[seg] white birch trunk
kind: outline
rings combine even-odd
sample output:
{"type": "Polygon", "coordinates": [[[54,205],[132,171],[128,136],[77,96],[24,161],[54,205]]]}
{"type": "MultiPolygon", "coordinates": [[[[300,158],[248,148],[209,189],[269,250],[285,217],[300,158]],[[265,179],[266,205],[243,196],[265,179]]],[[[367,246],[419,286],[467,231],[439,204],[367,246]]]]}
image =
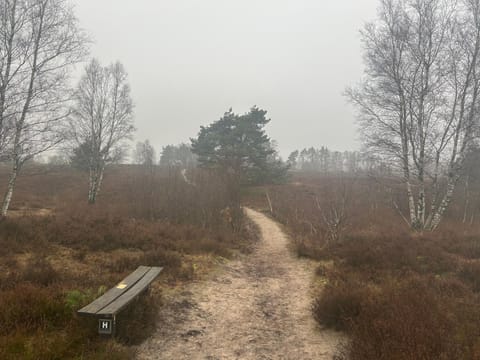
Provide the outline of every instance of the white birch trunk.
{"type": "Polygon", "coordinates": [[[103,181],[104,171],[105,167],[103,166],[104,167],[94,169],[90,171],[89,184],[89,189],[88,200],[90,204],[94,204],[96,201],[99,192],[103,181]]]}
{"type": "Polygon", "coordinates": [[[28,114],[34,93],[34,87],[38,69],[38,59],[40,48],[40,43],[43,32],[43,28],[46,3],[40,9],[38,34],[36,34],[33,45],[34,47],[32,63],[28,83],[27,93],[20,117],[15,123],[15,133],[13,147],[13,166],[9,181],[2,205],[2,216],[6,216],[10,205],[14,190],[17,177],[21,166],[26,159],[21,160],[22,140],[22,136],[25,130],[24,128],[26,119],[28,114]]]}
{"type": "Polygon", "coordinates": [[[97,197],[101,189],[103,182],[104,172],[105,168],[103,167],[102,167],[98,176],[97,183],[96,192],[95,197],[97,197]]]}
{"type": "Polygon", "coordinates": [[[95,202],[95,192],[96,184],[95,186],[96,180],[96,176],[94,171],[92,170],[90,170],[89,179],[89,184],[88,201],[90,204],[94,204],[95,202]]]}
{"type": "Polygon", "coordinates": [[[16,181],[18,174],[19,167],[17,163],[18,162],[14,162],[14,165],[12,170],[4,197],[2,205],[2,211],[1,213],[2,217],[6,217],[8,213],[9,208],[12,198],[16,181]]]}
{"type": "Polygon", "coordinates": [[[432,222],[430,226],[429,224],[429,230],[434,231],[439,225],[442,219],[444,214],[450,203],[452,199],[455,188],[456,182],[457,179],[453,178],[448,182],[447,189],[444,197],[432,219],[432,222]]]}
{"type": "Polygon", "coordinates": [[[411,185],[410,181],[407,181],[407,192],[409,208],[410,218],[410,224],[412,228],[414,228],[417,221],[416,213],[415,209],[416,209],[415,205],[415,201],[412,189],[412,185],[411,185]]]}
{"type": "Polygon", "coordinates": [[[425,224],[425,211],[426,207],[425,190],[424,185],[422,182],[420,192],[419,190],[418,209],[417,222],[419,229],[424,230],[425,224]]]}

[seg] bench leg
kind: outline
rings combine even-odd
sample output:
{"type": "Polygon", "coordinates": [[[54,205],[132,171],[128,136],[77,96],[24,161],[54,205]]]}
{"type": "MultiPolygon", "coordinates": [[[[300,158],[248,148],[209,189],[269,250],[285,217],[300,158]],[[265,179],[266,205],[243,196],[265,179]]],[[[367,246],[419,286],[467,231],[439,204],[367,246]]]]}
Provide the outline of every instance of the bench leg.
{"type": "Polygon", "coordinates": [[[112,337],[115,337],[116,333],[116,315],[113,315],[112,330],[112,337]]]}

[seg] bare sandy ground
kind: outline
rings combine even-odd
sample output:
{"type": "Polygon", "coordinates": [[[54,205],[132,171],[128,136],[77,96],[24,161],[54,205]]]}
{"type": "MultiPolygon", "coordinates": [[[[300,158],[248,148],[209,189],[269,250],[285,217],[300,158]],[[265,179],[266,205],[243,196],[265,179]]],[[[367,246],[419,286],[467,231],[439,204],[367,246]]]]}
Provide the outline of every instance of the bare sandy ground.
{"type": "Polygon", "coordinates": [[[225,359],[293,359],[297,360],[320,359],[332,359],[336,347],[342,339],[338,333],[319,329],[312,318],[310,310],[311,304],[312,278],[314,271],[312,262],[296,258],[288,248],[288,239],[276,223],[264,215],[247,208],[245,213],[260,227],[262,238],[253,253],[243,258],[221,265],[219,270],[208,280],[191,285],[169,306],[164,309],[156,333],[138,348],[137,359],[206,359],[210,360],[225,359]]]}

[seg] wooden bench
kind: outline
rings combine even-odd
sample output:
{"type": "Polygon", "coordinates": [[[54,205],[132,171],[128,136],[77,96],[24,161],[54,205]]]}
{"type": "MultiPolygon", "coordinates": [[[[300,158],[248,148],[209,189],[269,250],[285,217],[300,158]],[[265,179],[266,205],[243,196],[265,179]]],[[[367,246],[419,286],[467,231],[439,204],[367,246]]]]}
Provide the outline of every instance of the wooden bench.
{"type": "Polygon", "coordinates": [[[161,267],[154,267],[140,266],[132,273],[122,280],[119,284],[91,303],[77,311],[80,315],[97,317],[99,320],[99,325],[98,330],[100,334],[115,335],[116,315],[130,303],[148,288],[151,283],[160,273],[164,269],[161,267]]]}

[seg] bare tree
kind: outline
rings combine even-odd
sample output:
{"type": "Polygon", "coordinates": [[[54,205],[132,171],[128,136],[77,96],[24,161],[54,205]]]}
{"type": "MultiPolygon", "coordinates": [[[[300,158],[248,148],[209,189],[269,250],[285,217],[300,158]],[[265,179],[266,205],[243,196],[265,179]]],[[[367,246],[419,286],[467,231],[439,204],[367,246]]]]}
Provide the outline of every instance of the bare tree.
{"type": "Polygon", "coordinates": [[[359,119],[365,142],[369,148],[398,164],[404,179],[411,228],[419,231],[436,229],[451,201],[467,153],[476,140],[478,110],[480,32],[480,0],[381,0],[378,22],[367,24],[362,33],[366,69],[364,81],[356,89],[347,89],[347,96],[359,108],[359,119]]]}
{"type": "Polygon", "coordinates": [[[95,203],[102,184],[105,167],[109,164],[117,161],[123,155],[125,140],[130,139],[135,129],[133,125],[133,104],[130,93],[130,87],[127,80],[127,74],[122,64],[118,62],[104,68],[97,60],[93,59],[86,67],[75,94],[76,104],[69,122],[69,127],[67,131],[70,143],[73,147],[86,149],[84,156],[88,159],[89,175],[89,186],[88,199],[89,203],[95,203]]]}
{"type": "MultiPolygon", "coordinates": [[[[323,206],[320,203],[318,196],[315,196],[315,201],[317,209],[320,211],[323,222],[327,229],[327,236],[325,246],[328,246],[330,241],[335,242],[339,241],[349,225],[349,218],[347,209],[349,201],[349,190],[346,183],[344,179],[339,187],[335,186],[329,200],[325,202],[323,206]]],[[[324,196],[324,198],[328,198],[330,196],[324,196]]]]}
{"type": "Polygon", "coordinates": [[[143,142],[137,142],[136,147],[134,153],[134,160],[136,164],[140,164],[148,167],[152,167],[156,162],[155,148],[151,145],[148,139],[143,142]]]}
{"type": "Polygon", "coordinates": [[[82,60],[86,54],[85,47],[87,40],[83,32],[79,27],[71,7],[66,0],[4,0],[0,7],[0,156],[12,162],[12,169],[2,206],[2,216],[6,216],[12,197],[17,177],[24,163],[37,155],[50,149],[62,140],[59,130],[61,121],[65,119],[69,112],[67,103],[72,98],[68,85],[72,66],[82,60]]]}

